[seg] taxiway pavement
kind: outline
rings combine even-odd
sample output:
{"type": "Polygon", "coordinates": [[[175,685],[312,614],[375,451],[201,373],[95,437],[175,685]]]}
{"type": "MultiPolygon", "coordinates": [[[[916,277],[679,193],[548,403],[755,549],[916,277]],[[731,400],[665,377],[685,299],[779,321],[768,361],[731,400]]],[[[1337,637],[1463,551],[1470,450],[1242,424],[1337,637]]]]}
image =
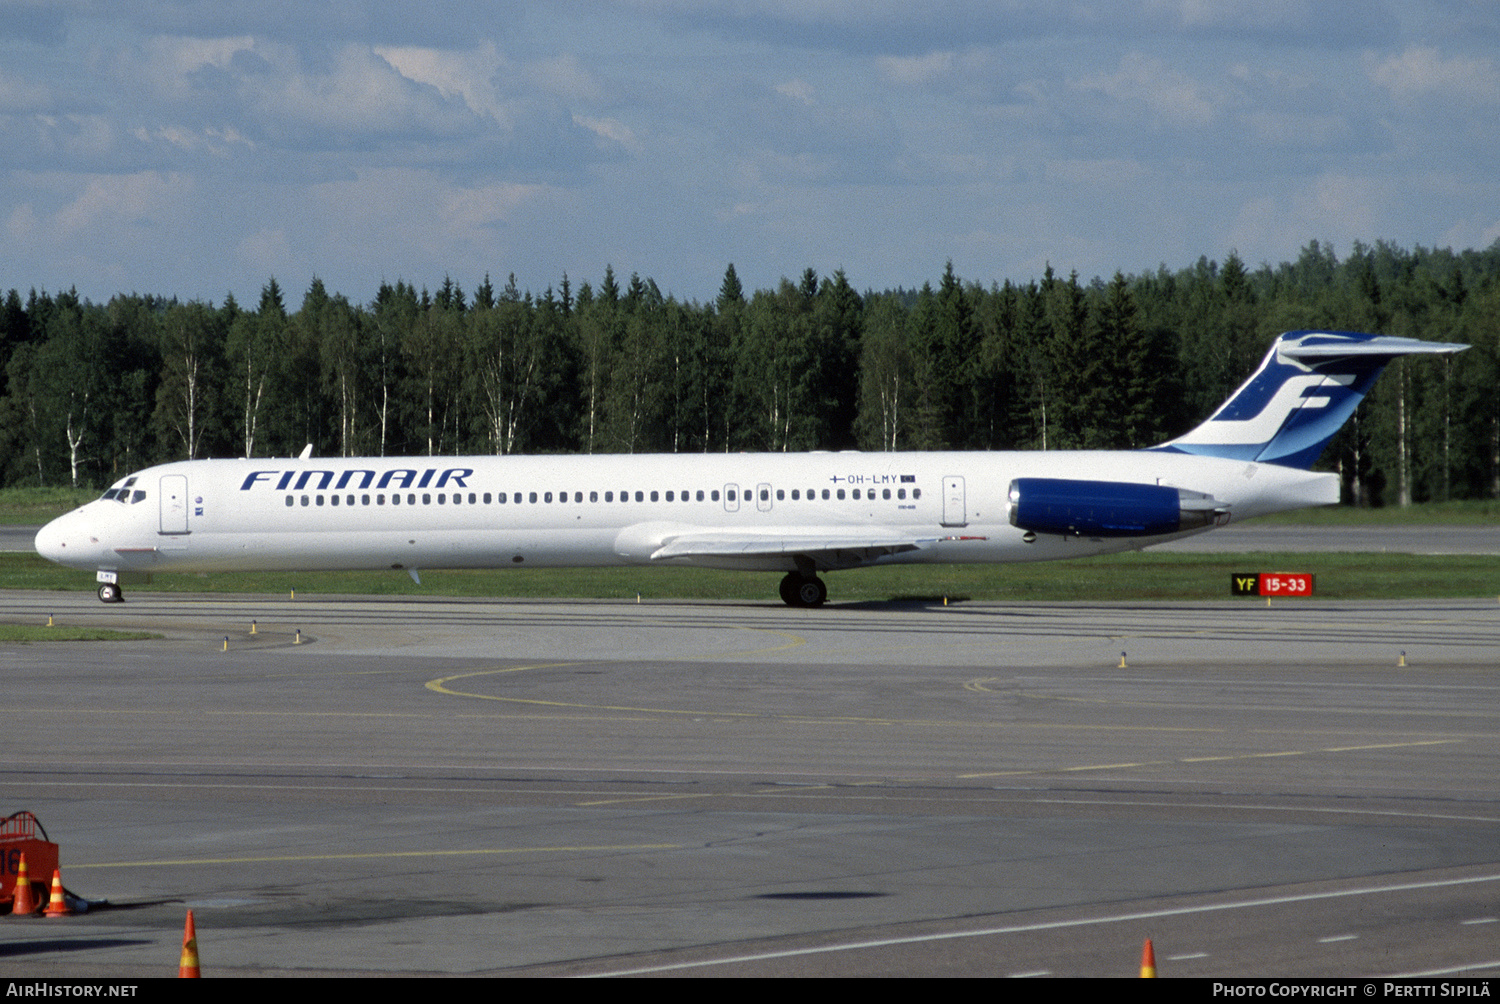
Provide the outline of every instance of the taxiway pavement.
{"type": "Polygon", "coordinates": [[[1163,976],[1369,976],[1417,972],[1494,973],[1500,905],[1500,603],[1476,601],[1345,603],[1309,601],[1118,605],[885,603],[792,610],[773,604],[664,604],[133,595],[127,604],[105,607],[90,596],[11,592],[0,597],[3,620],[149,628],[158,641],[0,646],[10,696],[4,785],[13,809],[31,808],[61,845],[66,886],[109,907],[63,921],[9,920],[0,970],[11,976],[170,976],[188,907],[194,908],[205,974],[1134,975],[1143,938],[1153,937],[1163,976]]]}

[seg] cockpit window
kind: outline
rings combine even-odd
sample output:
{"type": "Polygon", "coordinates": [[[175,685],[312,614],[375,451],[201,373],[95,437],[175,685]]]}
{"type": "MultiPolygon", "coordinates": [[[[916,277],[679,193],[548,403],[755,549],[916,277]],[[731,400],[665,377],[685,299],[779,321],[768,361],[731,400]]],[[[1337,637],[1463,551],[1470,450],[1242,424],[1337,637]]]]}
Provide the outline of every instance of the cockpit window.
{"type": "Polygon", "coordinates": [[[139,490],[132,492],[131,488],[138,480],[137,476],[131,476],[123,481],[119,486],[111,488],[103,493],[100,500],[112,500],[124,504],[136,504],[146,499],[146,493],[139,490]]]}

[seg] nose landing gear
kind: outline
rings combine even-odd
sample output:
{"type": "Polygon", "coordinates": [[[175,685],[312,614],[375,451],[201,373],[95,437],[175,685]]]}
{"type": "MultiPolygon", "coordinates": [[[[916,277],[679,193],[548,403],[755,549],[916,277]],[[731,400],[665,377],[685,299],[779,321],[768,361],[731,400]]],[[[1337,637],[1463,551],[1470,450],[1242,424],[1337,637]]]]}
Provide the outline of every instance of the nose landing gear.
{"type": "Polygon", "coordinates": [[[110,603],[119,603],[124,601],[123,592],[118,583],[101,583],[98,588],[97,593],[101,602],[110,603]]]}
{"type": "Polygon", "coordinates": [[[780,597],[788,606],[803,607],[812,607],[821,606],[827,599],[827,589],[825,583],[815,575],[793,572],[787,574],[781,581],[779,588],[780,597]]]}

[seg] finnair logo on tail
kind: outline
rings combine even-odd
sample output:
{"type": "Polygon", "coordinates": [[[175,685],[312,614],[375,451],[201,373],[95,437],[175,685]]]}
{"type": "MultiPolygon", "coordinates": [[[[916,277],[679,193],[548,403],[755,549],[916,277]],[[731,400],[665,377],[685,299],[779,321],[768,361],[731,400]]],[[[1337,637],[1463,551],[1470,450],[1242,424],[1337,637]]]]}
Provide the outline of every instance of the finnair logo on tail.
{"type": "Polygon", "coordinates": [[[1308,373],[1286,379],[1256,413],[1246,418],[1219,417],[1231,410],[1228,404],[1206,422],[1174,442],[1179,445],[1198,444],[1227,445],[1259,445],[1269,443],[1283,427],[1290,415],[1301,410],[1328,408],[1337,392],[1346,391],[1354,379],[1352,374],[1327,375],[1308,373]]]}
{"type": "Polygon", "coordinates": [[[1205,423],[1156,449],[1232,459],[1265,462],[1310,469],[1339,427],[1347,420],[1386,364],[1393,358],[1414,353],[1445,353],[1459,350],[1463,346],[1349,332],[1301,331],[1284,334],[1271,347],[1257,372],[1205,423]]]}

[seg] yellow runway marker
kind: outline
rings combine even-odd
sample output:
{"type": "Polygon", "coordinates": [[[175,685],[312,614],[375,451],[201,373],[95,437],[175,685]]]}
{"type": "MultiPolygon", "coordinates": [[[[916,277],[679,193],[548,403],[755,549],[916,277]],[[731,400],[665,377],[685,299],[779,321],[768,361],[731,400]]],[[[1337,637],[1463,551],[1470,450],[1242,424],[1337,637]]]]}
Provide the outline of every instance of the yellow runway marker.
{"type": "MultiPolygon", "coordinates": [[[[535,670],[583,665],[585,662],[559,662],[471,671],[431,680],[424,685],[428,689],[444,695],[526,705],[604,711],[701,716],[724,718],[750,718],[781,717],[758,713],[707,711],[699,709],[679,709],[605,705],[510,697],[456,690],[449,686],[455,681],[535,670]]],[[[677,662],[707,659],[726,659],[778,652],[804,645],[806,638],[777,631],[749,628],[740,629],[779,636],[790,640],[783,644],[753,649],[718,653],[709,653],[672,659],[677,662]]]]}
{"type": "Polygon", "coordinates": [[[580,807],[594,807],[606,805],[633,804],[651,802],[704,799],[722,797],[720,793],[701,794],[647,795],[629,797],[620,797],[573,803],[580,807]]]}
{"type": "Polygon", "coordinates": [[[70,864],[70,870],[96,868],[177,867],[214,865],[307,862],[350,860],[511,855],[517,854],[558,853],[629,852],[682,849],[680,844],[640,844],[636,845],[596,845],[474,849],[470,850],[424,850],[358,853],[209,858],[70,864]]]}
{"type": "Polygon", "coordinates": [[[1437,740],[1344,747],[1334,747],[1301,751],[1276,751],[1203,757],[1195,757],[1124,763],[1037,768],[965,774],[957,775],[959,779],[976,779],[988,777],[1007,777],[1072,772],[1080,772],[1215,762],[1312,755],[1323,753],[1339,753],[1383,749],[1418,747],[1460,743],[1464,741],[1460,739],[1437,740]]]}

